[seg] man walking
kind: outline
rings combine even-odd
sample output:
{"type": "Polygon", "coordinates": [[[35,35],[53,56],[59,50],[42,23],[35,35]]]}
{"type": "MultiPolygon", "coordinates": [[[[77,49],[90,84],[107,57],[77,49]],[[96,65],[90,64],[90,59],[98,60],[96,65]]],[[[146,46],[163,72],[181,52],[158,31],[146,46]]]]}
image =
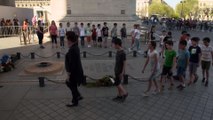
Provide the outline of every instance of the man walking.
{"type": "Polygon", "coordinates": [[[78,45],[77,35],[73,32],[72,31],[68,31],[66,34],[67,40],[67,44],[69,48],[68,54],[67,52],[65,60],[65,66],[67,73],[67,79],[66,84],[70,89],[72,93],[73,98],[72,99],[72,104],[68,104],[65,106],[69,107],[73,107],[78,106],[78,101],[83,99],[83,98],[80,94],[77,87],[81,84],[84,77],[83,72],[83,70],[80,57],[80,51],[78,45]]]}

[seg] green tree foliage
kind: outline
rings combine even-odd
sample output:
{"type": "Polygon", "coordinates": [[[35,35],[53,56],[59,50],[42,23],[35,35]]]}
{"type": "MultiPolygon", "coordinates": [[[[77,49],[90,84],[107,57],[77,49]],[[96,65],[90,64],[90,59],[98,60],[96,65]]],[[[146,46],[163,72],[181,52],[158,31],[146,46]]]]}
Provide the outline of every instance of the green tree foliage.
{"type": "Polygon", "coordinates": [[[176,9],[176,13],[180,15],[178,16],[185,18],[187,16],[192,16],[192,15],[196,16],[199,11],[198,6],[198,0],[182,0],[182,2],[178,4],[177,3],[176,9]]]}
{"type": "Polygon", "coordinates": [[[161,16],[172,17],[175,13],[173,9],[174,8],[172,8],[169,6],[165,4],[157,2],[153,2],[149,7],[149,13],[150,15],[155,14],[159,14],[161,16]]]}

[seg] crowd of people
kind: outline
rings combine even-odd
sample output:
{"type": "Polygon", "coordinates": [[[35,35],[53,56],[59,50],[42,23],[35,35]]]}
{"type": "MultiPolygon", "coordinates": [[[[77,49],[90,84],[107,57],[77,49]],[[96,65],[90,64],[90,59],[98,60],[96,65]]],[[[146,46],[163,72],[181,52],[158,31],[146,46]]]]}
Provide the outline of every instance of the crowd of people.
{"type": "Polygon", "coordinates": [[[194,20],[190,19],[182,19],[166,18],[161,18],[163,19],[159,20],[158,19],[154,21],[155,20],[144,19],[143,22],[144,23],[148,25],[150,24],[148,23],[154,24],[152,25],[157,25],[159,23],[161,25],[162,29],[167,30],[194,30],[199,31],[212,32],[213,28],[213,21],[209,20],[200,20],[192,19],[194,20]]]}
{"type": "Polygon", "coordinates": [[[202,44],[201,41],[199,45],[200,38],[198,37],[190,37],[190,34],[185,31],[182,32],[182,36],[180,38],[178,46],[178,51],[174,50],[173,46],[173,42],[171,38],[170,32],[166,32],[164,29],[162,32],[160,46],[161,44],[161,51],[157,51],[156,48],[157,46],[155,41],[151,41],[149,44],[148,57],[146,62],[142,71],[143,74],[145,70],[148,63],[150,63],[151,67],[151,73],[149,78],[149,82],[148,89],[144,92],[144,96],[148,96],[153,83],[154,83],[155,88],[154,92],[162,92],[165,88],[164,86],[165,80],[169,80],[169,84],[170,84],[168,89],[171,90],[173,89],[174,85],[173,79],[179,80],[181,84],[177,86],[177,90],[182,90],[187,86],[185,85],[189,86],[196,83],[198,79],[198,77],[197,70],[200,65],[202,69],[202,83],[207,87],[209,83],[209,71],[211,66],[213,66],[213,49],[211,45],[210,44],[210,38],[206,37],[202,39],[202,44]],[[162,67],[162,71],[160,71],[160,55],[161,55],[164,61],[162,67]],[[161,76],[160,80],[160,84],[158,84],[156,80],[158,76],[161,76]],[[188,67],[189,73],[189,78],[186,77],[186,71],[188,67]],[[173,75],[173,71],[176,71],[176,75],[174,77],[173,75]]]}
{"type": "MultiPolygon", "coordinates": [[[[65,36],[68,31],[74,31],[80,41],[79,44],[80,42],[81,47],[86,47],[86,43],[88,48],[92,47],[105,48],[112,47],[114,41],[118,36],[120,34],[124,47],[127,40],[127,30],[126,25],[127,24],[123,23],[121,28],[119,31],[117,25],[119,24],[115,23],[113,24],[113,28],[110,30],[106,22],[103,23],[103,27],[101,24],[94,25],[96,24],[91,25],[90,23],[87,23],[87,25],[83,25],[85,24],[81,22],[79,26],[77,22],[75,24],[74,22],[74,27],[71,27],[70,23],[68,21],[66,25],[63,25],[63,23],[59,23],[59,28],[56,24],[55,21],[52,21],[49,27],[49,32],[51,39],[52,44],[52,48],[58,48],[59,46],[57,37],[60,41],[60,46],[63,50],[65,48],[64,45],[64,40],[65,36]],[[110,43],[108,42],[110,37],[111,37],[111,41],[110,43]]],[[[139,41],[141,37],[140,25],[134,25],[134,27],[132,31],[131,30],[132,40],[131,50],[135,48],[139,49],[139,41]]],[[[38,24],[37,30],[37,34],[43,32],[40,30],[43,24],[38,24]]],[[[43,48],[42,42],[40,42],[40,47],[43,48]]],[[[39,37],[39,41],[43,41],[42,40],[41,37],[39,37]]],[[[38,23],[41,23],[39,20],[38,23]]],[[[37,36],[41,36],[40,34],[37,36]]]]}
{"type": "MultiPolygon", "coordinates": [[[[210,43],[210,38],[204,37],[201,44],[199,44],[201,38],[197,37],[190,37],[190,34],[185,31],[183,31],[178,44],[178,50],[175,50],[173,47],[174,44],[172,40],[171,33],[164,30],[162,32],[160,45],[161,47],[160,51],[157,50],[157,44],[154,39],[150,39],[148,46],[147,55],[147,59],[142,70],[144,74],[148,64],[151,68],[150,74],[148,80],[149,81],[147,90],[142,94],[145,96],[149,96],[151,90],[154,84],[154,89],[153,93],[155,94],[159,92],[163,92],[165,89],[165,83],[169,83],[168,91],[174,89],[175,84],[174,83],[174,79],[178,80],[181,83],[175,87],[181,91],[185,89],[186,86],[190,86],[196,83],[198,80],[197,68],[198,69],[200,65],[202,69],[202,82],[204,86],[208,87],[209,81],[209,71],[212,64],[213,67],[213,49],[210,43]],[[186,74],[188,68],[189,78],[187,78],[186,74]],[[174,71],[176,71],[176,76],[172,76],[174,71]],[[161,60],[164,60],[163,65],[160,64],[161,60]],[[159,84],[157,80],[160,76],[159,84]],[[170,82],[164,82],[168,80],[170,82]]],[[[118,91],[117,96],[112,100],[118,102],[124,102],[128,95],[128,93],[121,84],[124,75],[126,70],[126,54],[122,46],[122,40],[118,38],[115,38],[113,44],[114,47],[117,51],[116,55],[115,68],[114,70],[115,74],[115,85],[118,91]]],[[[68,74],[68,78],[67,85],[71,90],[73,94],[73,99],[72,104],[68,104],[67,107],[71,107],[78,106],[78,101],[84,98],[78,93],[77,87],[78,81],[74,81],[71,78],[73,77],[77,80],[77,78],[83,78],[79,76],[82,75],[82,69],[83,71],[81,64],[80,67],[75,66],[76,68],[72,68],[74,70],[81,68],[80,71],[81,74],[78,76],[73,76],[69,74],[73,74],[72,73],[71,69],[67,67],[68,74]],[[74,86],[72,86],[73,81],[74,82],[74,86]]],[[[68,41],[76,38],[74,43],[72,45],[68,45],[70,49],[66,56],[66,61],[72,60],[68,59],[74,57],[68,57],[68,55],[77,55],[71,52],[74,48],[72,47],[77,47],[78,41],[78,35],[73,30],[72,37],[66,34],[68,41]]],[[[78,52],[77,51],[78,55],[76,59],[80,60],[79,49],[80,48],[75,48],[78,52]]],[[[67,64],[75,64],[71,62],[66,62],[67,66],[73,66],[67,64]]],[[[137,29],[135,29],[135,36],[137,36],[137,29]]],[[[154,26],[151,28],[154,29],[154,26]]],[[[70,34],[70,32],[67,33],[70,34]]]]}
{"type": "Polygon", "coordinates": [[[5,35],[9,35],[7,36],[14,34],[18,34],[18,27],[20,24],[19,20],[16,18],[12,19],[14,20],[8,19],[5,20],[3,17],[0,22],[0,34],[1,36],[5,35]]]}

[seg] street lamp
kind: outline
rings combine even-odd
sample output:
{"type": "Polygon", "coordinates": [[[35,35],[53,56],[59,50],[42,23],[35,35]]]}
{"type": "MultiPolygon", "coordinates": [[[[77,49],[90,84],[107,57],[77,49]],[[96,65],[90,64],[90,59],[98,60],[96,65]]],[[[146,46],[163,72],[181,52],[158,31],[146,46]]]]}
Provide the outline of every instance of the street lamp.
{"type": "Polygon", "coordinates": [[[181,5],[181,19],[183,16],[183,4],[187,1],[180,1],[181,5]]]}

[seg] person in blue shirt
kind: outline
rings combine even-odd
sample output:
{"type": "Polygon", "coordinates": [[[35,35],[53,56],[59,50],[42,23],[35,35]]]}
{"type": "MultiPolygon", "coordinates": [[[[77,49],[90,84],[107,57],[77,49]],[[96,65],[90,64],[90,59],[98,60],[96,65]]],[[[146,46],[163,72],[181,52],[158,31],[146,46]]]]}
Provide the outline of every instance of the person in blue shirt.
{"type": "Polygon", "coordinates": [[[183,40],[184,41],[180,41],[178,54],[177,67],[177,75],[181,83],[178,87],[177,85],[177,89],[182,90],[185,88],[185,84],[184,80],[185,78],[185,74],[187,67],[189,63],[189,59],[190,55],[189,51],[186,49],[187,45],[187,41],[183,40]]]}

